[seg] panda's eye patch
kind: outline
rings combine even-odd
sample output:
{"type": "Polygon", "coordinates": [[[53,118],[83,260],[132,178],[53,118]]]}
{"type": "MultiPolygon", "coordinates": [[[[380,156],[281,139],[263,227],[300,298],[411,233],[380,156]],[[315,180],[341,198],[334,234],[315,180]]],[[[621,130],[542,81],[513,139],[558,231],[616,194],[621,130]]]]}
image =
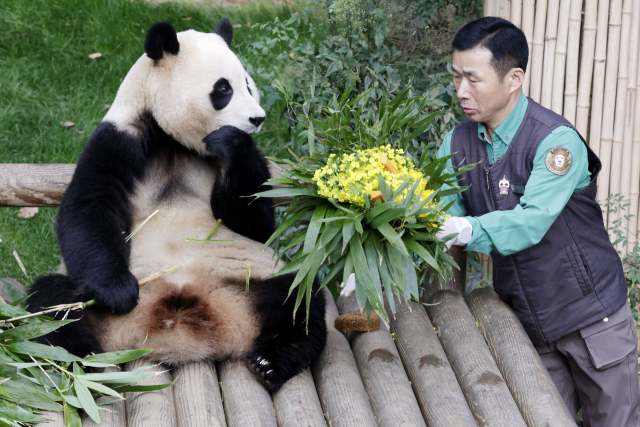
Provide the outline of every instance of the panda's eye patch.
{"type": "Polygon", "coordinates": [[[233,90],[231,85],[228,80],[224,78],[220,78],[214,85],[214,87],[212,91],[209,95],[215,110],[220,110],[226,107],[229,103],[231,99],[233,94],[233,90]]]}

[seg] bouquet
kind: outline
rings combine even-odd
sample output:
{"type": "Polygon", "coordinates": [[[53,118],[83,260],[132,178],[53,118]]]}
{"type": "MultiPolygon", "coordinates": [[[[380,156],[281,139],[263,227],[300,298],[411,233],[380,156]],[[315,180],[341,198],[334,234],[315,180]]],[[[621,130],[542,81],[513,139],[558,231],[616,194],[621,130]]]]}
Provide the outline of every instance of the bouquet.
{"type": "Polygon", "coordinates": [[[355,272],[355,290],[359,306],[369,315],[374,308],[386,323],[388,319],[384,305],[384,297],[395,314],[394,295],[407,300],[419,300],[419,286],[428,274],[448,275],[456,263],[445,251],[444,242],[455,236],[435,237],[446,218],[447,205],[440,198],[445,195],[457,193],[467,188],[457,186],[457,176],[474,166],[466,166],[453,171],[445,167],[452,156],[435,159],[429,157],[429,145],[416,139],[425,132],[438,112],[426,113],[427,95],[419,98],[409,96],[409,86],[388,102],[384,94],[376,111],[363,111],[368,91],[349,99],[350,89],[339,100],[335,97],[331,106],[319,106],[310,101],[296,102],[286,82],[280,82],[278,88],[287,98],[289,118],[297,123],[306,139],[307,156],[298,156],[290,150],[293,160],[270,158],[274,162],[284,167],[281,177],[269,179],[268,184],[283,187],[259,193],[257,197],[287,197],[281,224],[264,246],[276,241],[276,252],[289,263],[276,274],[298,271],[289,293],[297,288],[296,311],[304,298],[309,307],[313,279],[318,275],[322,280],[321,287],[338,282],[346,283],[349,276],[355,272]],[[444,184],[450,188],[442,192],[444,184]]]}

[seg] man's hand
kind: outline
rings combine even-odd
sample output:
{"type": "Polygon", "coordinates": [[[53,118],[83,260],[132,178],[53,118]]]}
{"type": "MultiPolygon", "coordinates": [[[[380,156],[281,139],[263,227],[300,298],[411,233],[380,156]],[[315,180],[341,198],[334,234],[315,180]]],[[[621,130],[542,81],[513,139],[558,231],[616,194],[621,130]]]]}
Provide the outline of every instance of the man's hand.
{"type": "Polygon", "coordinates": [[[446,242],[447,250],[453,245],[464,246],[472,239],[472,226],[470,222],[463,217],[451,217],[442,225],[442,230],[436,233],[436,237],[441,238],[441,239],[451,234],[459,233],[456,237],[450,239],[446,242]]]}

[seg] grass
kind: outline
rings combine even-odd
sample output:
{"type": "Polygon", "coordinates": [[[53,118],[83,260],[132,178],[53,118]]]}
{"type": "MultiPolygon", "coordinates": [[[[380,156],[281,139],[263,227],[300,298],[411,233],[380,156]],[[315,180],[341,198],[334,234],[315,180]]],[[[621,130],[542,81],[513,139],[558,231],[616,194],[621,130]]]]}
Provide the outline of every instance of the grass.
{"type": "MultiPolygon", "coordinates": [[[[242,56],[245,44],[264,36],[253,27],[248,27],[246,22],[257,23],[290,16],[290,8],[262,3],[220,8],[171,3],[154,5],[138,0],[2,0],[0,14],[0,163],[75,163],[86,143],[105,113],[105,104],[111,103],[124,76],[143,51],[142,45],[146,31],[153,23],[161,21],[170,22],[180,31],[192,28],[201,31],[212,32],[220,18],[227,16],[233,23],[243,25],[234,29],[233,48],[242,56]],[[60,126],[61,121],[73,121],[77,126],[69,129],[60,126]],[[103,53],[100,59],[90,59],[88,55],[95,52],[103,53]]],[[[39,275],[56,269],[60,261],[54,230],[56,208],[44,208],[32,219],[17,219],[18,208],[0,208],[0,277],[13,277],[28,285],[39,275]],[[13,255],[14,250],[19,254],[30,277],[27,281],[13,255]]],[[[268,115],[263,132],[255,136],[262,147],[272,147],[287,139],[285,123],[275,113],[268,115]]],[[[268,57],[247,57],[253,67],[269,68],[274,66],[268,57]]]]}

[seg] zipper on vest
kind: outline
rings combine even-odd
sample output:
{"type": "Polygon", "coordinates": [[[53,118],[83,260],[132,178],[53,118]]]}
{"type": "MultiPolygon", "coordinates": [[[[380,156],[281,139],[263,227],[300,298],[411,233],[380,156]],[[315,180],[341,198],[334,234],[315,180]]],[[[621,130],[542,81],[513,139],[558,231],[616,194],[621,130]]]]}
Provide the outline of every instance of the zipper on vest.
{"type": "MultiPolygon", "coordinates": [[[[519,267],[514,258],[513,260],[514,264],[518,277],[519,281],[528,304],[537,330],[541,339],[544,345],[547,341],[542,331],[536,314],[530,299],[527,291],[524,285],[519,267]]],[[[498,208],[497,203],[491,182],[490,172],[489,169],[485,169],[486,180],[487,184],[487,188],[491,196],[494,205],[494,209],[497,210],[498,208]]]]}

